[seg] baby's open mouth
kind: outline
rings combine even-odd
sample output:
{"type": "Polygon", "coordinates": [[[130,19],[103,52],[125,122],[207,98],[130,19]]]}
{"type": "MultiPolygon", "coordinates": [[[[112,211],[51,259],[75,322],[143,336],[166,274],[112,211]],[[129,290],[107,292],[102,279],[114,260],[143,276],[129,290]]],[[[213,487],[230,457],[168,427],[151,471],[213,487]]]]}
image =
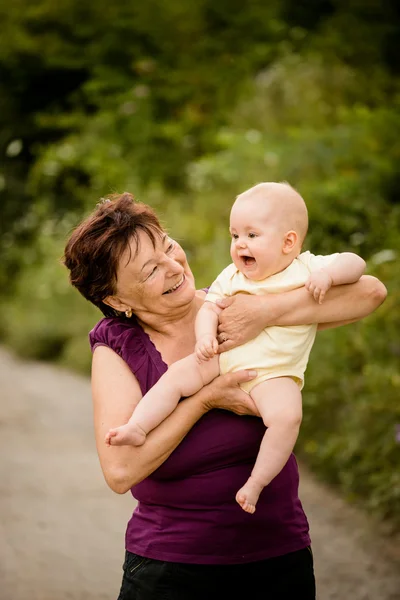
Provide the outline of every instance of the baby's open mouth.
{"type": "Polygon", "coordinates": [[[248,267],[253,266],[256,262],[254,258],[249,256],[241,256],[241,259],[244,263],[246,267],[248,267]]]}

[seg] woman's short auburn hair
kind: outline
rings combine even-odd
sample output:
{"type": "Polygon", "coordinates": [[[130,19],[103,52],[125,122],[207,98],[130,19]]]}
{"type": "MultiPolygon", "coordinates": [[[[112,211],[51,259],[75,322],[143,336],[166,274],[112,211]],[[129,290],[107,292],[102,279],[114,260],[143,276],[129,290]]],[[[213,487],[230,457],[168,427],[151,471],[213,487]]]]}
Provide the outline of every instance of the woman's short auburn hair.
{"type": "Polygon", "coordinates": [[[63,262],[70,272],[70,282],[88,300],[100,309],[105,316],[119,316],[119,312],[106,305],[102,300],[116,293],[117,274],[120,257],[134,238],[138,245],[140,232],[145,232],[155,247],[156,237],[162,235],[164,231],[157,217],[152,209],[145,204],[135,201],[132,194],[126,192],[122,194],[116,194],[107,199],[101,201],[93,212],[76,227],[66,245],[63,258],[63,262]]]}

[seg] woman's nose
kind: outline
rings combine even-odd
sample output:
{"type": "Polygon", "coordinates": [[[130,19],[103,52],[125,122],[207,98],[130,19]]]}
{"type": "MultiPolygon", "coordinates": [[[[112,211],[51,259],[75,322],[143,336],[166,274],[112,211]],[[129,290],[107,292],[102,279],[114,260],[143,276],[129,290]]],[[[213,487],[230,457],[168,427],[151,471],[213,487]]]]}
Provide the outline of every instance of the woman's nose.
{"type": "Polygon", "coordinates": [[[169,258],[167,267],[170,274],[176,274],[183,273],[184,269],[182,265],[177,261],[171,258],[169,258]]]}

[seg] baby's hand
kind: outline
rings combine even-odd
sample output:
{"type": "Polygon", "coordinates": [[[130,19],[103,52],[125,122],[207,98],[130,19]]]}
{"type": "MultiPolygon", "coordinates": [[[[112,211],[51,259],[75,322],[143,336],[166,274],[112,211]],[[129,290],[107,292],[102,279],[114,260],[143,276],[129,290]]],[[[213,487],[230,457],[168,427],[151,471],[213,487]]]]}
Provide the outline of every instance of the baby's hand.
{"type": "Polygon", "coordinates": [[[321,305],[325,297],[326,292],[331,288],[332,284],[332,278],[326,270],[322,268],[317,271],[313,272],[308,279],[305,284],[306,289],[312,294],[315,300],[321,305]]]}
{"type": "Polygon", "coordinates": [[[218,342],[215,336],[208,334],[199,339],[196,343],[195,349],[195,353],[199,361],[205,361],[210,359],[217,353],[218,347],[218,342]]]}

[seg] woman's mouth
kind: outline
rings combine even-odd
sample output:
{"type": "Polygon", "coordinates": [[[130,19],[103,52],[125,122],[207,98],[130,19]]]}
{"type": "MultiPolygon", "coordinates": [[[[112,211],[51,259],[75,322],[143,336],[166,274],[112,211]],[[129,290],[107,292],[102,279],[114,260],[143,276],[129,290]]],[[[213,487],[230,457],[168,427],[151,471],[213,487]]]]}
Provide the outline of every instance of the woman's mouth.
{"type": "Polygon", "coordinates": [[[173,286],[163,293],[163,295],[169,294],[174,292],[180,288],[183,284],[185,280],[186,279],[184,274],[183,274],[180,280],[173,286]]]}

